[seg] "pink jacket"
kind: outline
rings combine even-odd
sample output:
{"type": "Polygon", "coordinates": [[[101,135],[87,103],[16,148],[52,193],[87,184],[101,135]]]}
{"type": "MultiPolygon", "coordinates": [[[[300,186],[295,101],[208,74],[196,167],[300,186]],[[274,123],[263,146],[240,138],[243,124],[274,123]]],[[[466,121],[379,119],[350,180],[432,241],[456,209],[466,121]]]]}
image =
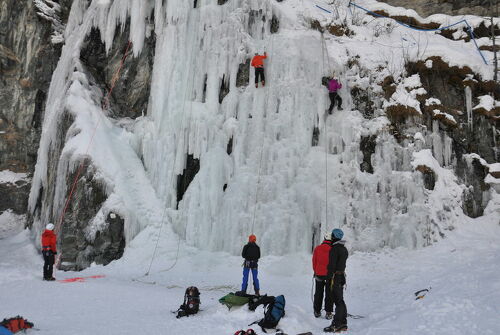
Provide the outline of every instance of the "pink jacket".
{"type": "Polygon", "coordinates": [[[329,92],[335,92],[340,89],[342,88],[342,84],[340,83],[335,79],[332,79],[328,82],[328,86],[329,92]]]}

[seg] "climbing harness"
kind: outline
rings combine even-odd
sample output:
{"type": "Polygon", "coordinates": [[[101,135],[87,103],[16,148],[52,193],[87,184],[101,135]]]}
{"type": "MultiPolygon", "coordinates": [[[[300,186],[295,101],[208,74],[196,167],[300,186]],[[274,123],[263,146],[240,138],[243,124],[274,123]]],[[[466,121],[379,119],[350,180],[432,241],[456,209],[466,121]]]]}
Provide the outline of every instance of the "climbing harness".
{"type": "MultiPolygon", "coordinates": [[[[66,201],[58,222],[56,224],[55,230],[56,236],[62,228],[64,217],[77,185],[80,176],[83,170],[85,161],[86,160],[82,159],[71,187],[70,193],[66,201]]],[[[108,92],[102,105],[103,110],[109,108],[109,100],[113,90],[119,77],[125,61],[128,55],[128,52],[132,44],[129,40],[118,69],[112,77],[111,86],[108,92]]],[[[91,147],[97,131],[103,117],[99,117],[96,124],[94,128],[85,152],[84,156],[88,156],[91,147]]],[[[62,256],[62,252],[60,252],[57,257],[55,264],[56,269],[59,268],[62,256]]]]}

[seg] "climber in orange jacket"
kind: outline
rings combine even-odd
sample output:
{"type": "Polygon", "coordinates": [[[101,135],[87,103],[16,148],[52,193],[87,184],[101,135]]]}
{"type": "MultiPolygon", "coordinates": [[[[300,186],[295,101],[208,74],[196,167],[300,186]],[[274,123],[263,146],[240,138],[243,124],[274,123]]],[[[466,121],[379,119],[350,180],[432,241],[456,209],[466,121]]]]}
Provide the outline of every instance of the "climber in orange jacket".
{"type": "Polygon", "coordinates": [[[54,232],[54,224],[50,223],[46,225],[46,229],[43,233],[41,237],[42,253],[44,259],[43,276],[43,280],[54,281],[55,279],[53,276],[53,266],[55,262],[55,256],[57,252],[56,246],[57,240],[56,236],[54,232]]]}
{"type": "Polygon", "coordinates": [[[255,68],[255,85],[257,89],[258,87],[259,77],[263,87],[265,84],[264,65],[263,60],[267,58],[267,54],[265,51],[263,55],[258,55],[260,54],[256,53],[251,62],[251,66],[255,68]]]}

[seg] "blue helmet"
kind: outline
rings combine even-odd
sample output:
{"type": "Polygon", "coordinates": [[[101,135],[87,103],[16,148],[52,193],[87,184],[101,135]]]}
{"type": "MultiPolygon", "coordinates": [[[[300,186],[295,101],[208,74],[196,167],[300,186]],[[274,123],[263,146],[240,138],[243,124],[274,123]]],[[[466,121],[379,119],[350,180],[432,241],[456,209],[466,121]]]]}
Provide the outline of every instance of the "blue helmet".
{"type": "Polygon", "coordinates": [[[337,229],[333,229],[331,234],[332,236],[332,238],[339,239],[339,240],[343,238],[344,234],[344,233],[341,229],[335,228],[337,229]]]}

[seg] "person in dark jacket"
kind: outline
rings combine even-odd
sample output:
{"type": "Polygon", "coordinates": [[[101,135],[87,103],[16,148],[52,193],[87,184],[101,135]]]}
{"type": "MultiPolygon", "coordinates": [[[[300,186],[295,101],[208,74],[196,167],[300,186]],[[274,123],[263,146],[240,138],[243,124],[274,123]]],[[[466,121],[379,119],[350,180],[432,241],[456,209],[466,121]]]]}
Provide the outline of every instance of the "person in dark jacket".
{"type": "Polygon", "coordinates": [[[321,316],[321,312],[323,299],[323,295],[325,295],[325,303],[326,319],[332,319],[333,304],[331,288],[327,281],[327,277],[328,271],[327,267],[329,263],[329,255],[331,247],[331,233],[326,233],[324,239],[324,241],[314,249],[312,260],[315,282],[315,290],[313,307],[314,309],[314,316],[317,318],[321,316]]]}
{"type": "Polygon", "coordinates": [[[334,229],[332,232],[332,245],[329,256],[328,272],[327,277],[332,289],[333,301],[335,305],[335,314],[332,322],[329,327],[324,328],[324,332],[339,332],[347,330],[347,308],[343,296],[343,289],[346,282],[345,269],[348,256],[348,251],[344,245],[346,241],[342,240],[344,234],[341,229],[334,229]]]}
{"type": "Polygon", "coordinates": [[[46,228],[41,237],[42,253],[44,259],[43,276],[43,280],[54,281],[55,279],[53,276],[53,266],[55,262],[55,256],[57,253],[56,245],[57,243],[56,236],[54,232],[54,224],[48,223],[46,228]]]}
{"type": "Polygon", "coordinates": [[[260,249],[256,242],[256,236],[252,234],[249,237],[249,241],[244,247],[242,252],[242,256],[245,260],[243,266],[243,280],[241,288],[242,292],[246,293],[247,288],[248,284],[249,274],[250,270],[252,273],[253,282],[255,293],[255,295],[260,296],[260,289],[258,277],[258,261],[260,257],[260,249]]]}

